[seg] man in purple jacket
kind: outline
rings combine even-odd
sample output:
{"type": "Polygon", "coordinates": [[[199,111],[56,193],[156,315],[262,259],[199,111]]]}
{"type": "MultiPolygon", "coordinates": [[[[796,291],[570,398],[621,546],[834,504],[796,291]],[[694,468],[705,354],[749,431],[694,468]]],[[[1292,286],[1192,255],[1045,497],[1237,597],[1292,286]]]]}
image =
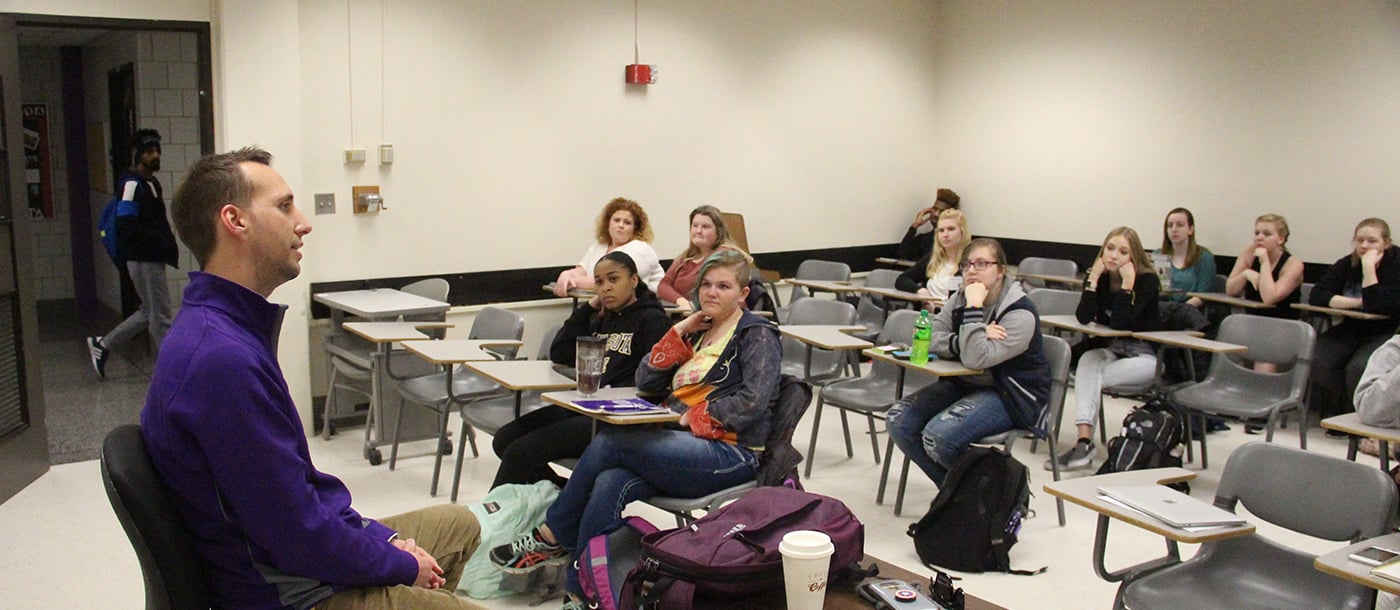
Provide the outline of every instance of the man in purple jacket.
{"type": "Polygon", "coordinates": [[[318,471],[311,462],[306,435],[276,358],[276,346],[285,307],[266,300],[276,287],[299,275],[303,238],[312,228],[294,202],[293,191],[270,165],[271,155],[257,148],[202,158],[192,166],[173,203],[172,215],[180,237],[196,257],[203,271],[192,273],[180,310],[160,351],[141,422],[153,463],[172,490],[179,513],[196,540],[215,608],[465,608],[477,606],[453,594],[465,563],[479,543],[480,528],[473,514],[463,506],[441,505],[378,521],[362,517],[352,508],[349,490],[336,477],[318,471]]]}

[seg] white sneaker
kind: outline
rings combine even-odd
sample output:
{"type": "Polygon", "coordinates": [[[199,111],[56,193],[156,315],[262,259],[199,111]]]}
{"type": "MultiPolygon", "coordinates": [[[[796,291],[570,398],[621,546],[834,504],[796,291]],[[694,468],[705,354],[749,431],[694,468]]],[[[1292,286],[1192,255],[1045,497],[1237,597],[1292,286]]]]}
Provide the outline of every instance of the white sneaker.
{"type": "MultiPolygon", "coordinates": [[[[1091,442],[1077,442],[1071,447],[1056,458],[1059,462],[1061,471],[1067,471],[1084,469],[1089,467],[1097,453],[1097,447],[1091,442]]],[[[1047,459],[1044,464],[1045,470],[1053,470],[1053,464],[1047,459]]]]}

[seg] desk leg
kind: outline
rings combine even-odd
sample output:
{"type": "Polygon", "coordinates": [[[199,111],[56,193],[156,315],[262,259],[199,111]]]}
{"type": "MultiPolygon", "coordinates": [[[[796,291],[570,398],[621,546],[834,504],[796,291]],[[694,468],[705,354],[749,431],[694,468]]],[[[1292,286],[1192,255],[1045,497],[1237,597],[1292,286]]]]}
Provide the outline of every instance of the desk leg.
{"type": "Polygon", "coordinates": [[[1121,582],[1125,584],[1135,578],[1171,565],[1180,563],[1179,547],[1174,540],[1164,538],[1167,548],[1167,554],[1159,558],[1116,571],[1109,571],[1104,563],[1110,517],[1100,513],[1098,517],[1093,554],[1093,565],[1095,572],[1099,577],[1108,582],[1121,582]]]}
{"type": "Polygon", "coordinates": [[[813,346],[804,343],[805,349],[804,372],[804,381],[811,383],[811,370],[813,346]]]}
{"type": "Polygon", "coordinates": [[[1388,474],[1390,470],[1390,451],[1389,442],[1384,440],[1379,440],[1381,469],[1388,474]]]}
{"type": "MultiPolygon", "coordinates": [[[[892,434],[889,431],[889,419],[887,413],[886,418],[886,425],[888,437],[884,463],[882,466],[880,482],[878,487],[876,500],[877,504],[883,504],[884,497],[887,485],[894,446],[892,434]]],[[[902,367],[898,367],[898,371],[896,385],[896,400],[903,398],[903,390],[906,370],[902,367]]]]}
{"type": "Polygon", "coordinates": [[[382,426],[382,381],[381,376],[385,369],[391,345],[387,343],[379,343],[373,355],[371,375],[371,398],[369,408],[366,415],[365,440],[364,450],[365,458],[373,465],[379,465],[382,461],[382,455],[376,446],[382,439],[382,434],[374,434],[375,426],[382,426]]]}

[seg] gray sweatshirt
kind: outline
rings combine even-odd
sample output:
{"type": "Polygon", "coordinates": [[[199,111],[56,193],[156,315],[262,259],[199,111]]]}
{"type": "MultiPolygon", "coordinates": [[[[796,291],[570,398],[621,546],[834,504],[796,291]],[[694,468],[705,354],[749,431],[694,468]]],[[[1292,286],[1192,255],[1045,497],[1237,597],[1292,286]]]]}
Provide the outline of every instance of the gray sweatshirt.
{"type": "Polygon", "coordinates": [[[1400,335],[1391,338],[1373,352],[1357,387],[1354,397],[1355,406],[1361,422],[1369,425],[1392,428],[1400,428],[1400,335]]]}

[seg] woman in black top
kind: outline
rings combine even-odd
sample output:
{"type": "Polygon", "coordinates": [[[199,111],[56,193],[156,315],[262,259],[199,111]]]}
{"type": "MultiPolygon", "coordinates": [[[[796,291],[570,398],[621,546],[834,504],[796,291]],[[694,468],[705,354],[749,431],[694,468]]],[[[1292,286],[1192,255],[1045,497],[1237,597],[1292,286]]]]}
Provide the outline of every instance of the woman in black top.
{"type": "Polygon", "coordinates": [[[1289,229],[1285,218],[1275,214],[1266,214],[1256,218],[1253,242],[1244,249],[1227,279],[1226,290],[1229,295],[1274,305],[1272,309],[1250,309],[1251,314],[1290,319],[1297,319],[1299,312],[1290,306],[1300,301],[1304,265],[1301,260],[1291,256],[1285,246],[1289,236],[1289,229]]]}
{"type": "Polygon", "coordinates": [[[1379,218],[1367,218],[1356,226],[1353,238],[1353,252],[1335,262],[1311,291],[1309,301],[1312,305],[1354,310],[1387,316],[1380,320],[1363,320],[1346,318],[1319,337],[1314,352],[1312,377],[1315,390],[1313,404],[1324,417],[1354,411],[1352,396],[1372,352],[1395,334],[1400,322],[1400,249],[1393,245],[1388,224],[1379,218]]]}
{"type": "MultiPolygon", "coordinates": [[[[672,325],[659,301],[640,278],[636,264],[626,252],[614,251],[604,255],[594,268],[596,297],[578,306],[550,345],[550,358],[556,364],[574,366],[576,339],[580,336],[597,336],[607,340],[600,387],[626,387],[635,385],[635,373],[639,364],[672,325]]],[[[531,412],[502,427],[493,437],[493,449],[502,461],[491,488],[507,483],[524,484],[547,479],[561,486],[565,482],[549,466],[550,461],[580,457],[592,438],[592,418],[560,407],[549,406],[531,412]]]]}

